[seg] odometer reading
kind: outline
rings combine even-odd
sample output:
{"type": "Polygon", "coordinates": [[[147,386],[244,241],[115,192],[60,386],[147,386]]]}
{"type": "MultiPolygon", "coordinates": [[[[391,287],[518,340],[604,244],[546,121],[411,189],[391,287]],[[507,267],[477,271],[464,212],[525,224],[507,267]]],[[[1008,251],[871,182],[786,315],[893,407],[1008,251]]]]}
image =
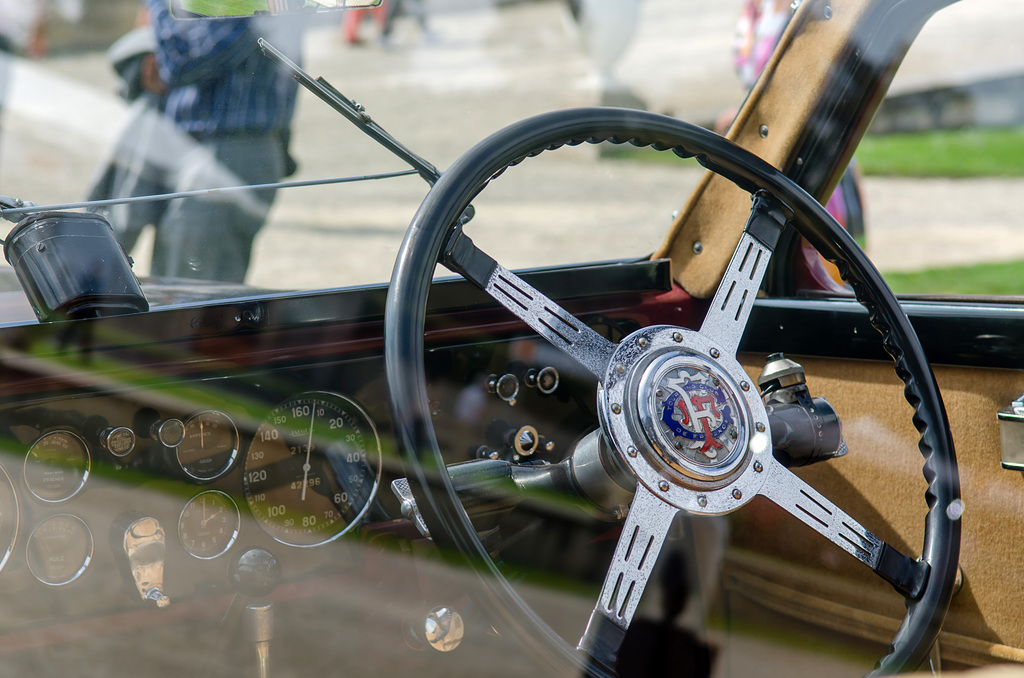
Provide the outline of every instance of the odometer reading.
{"type": "Polygon", "coordinates": [[[378,487],[381,465],[379,440],[372,422],[356,403],[340,395],[321,392],[311,392],[294,397],[277,406],[258,428],[249,448],[244,467],[244,491],[251,513],[263,529],[277,541],[294,546],[315,546],[337,538],[354,527],[365,516],[378,487]]]}

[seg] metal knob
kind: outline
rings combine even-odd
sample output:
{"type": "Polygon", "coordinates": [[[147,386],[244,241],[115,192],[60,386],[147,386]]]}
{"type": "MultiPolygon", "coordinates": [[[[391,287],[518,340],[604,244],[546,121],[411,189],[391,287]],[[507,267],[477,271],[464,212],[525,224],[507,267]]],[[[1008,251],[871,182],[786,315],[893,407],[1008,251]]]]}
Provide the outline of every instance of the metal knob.
{"type": "Polygon", "coordinates": [[[185,428],[184,424],[180,419],[174,418],[168,418],[154,422],[150,428],[150,436],[166,447],[174,448],[178,446],[183,442],[185,435],[185,428]]]}
{"type": "Polygon", "coordinates": [[[271,553],[261,548],[254,547],[239,553],[233,560],[229,568],[229,575],[232,586],[238,592],[247,596],[265,596],[270,594],[277,586],[281,578],[281,565],[277,558],[271,553]]]}
{"type": "Polygon", "coordinates": [[[528,387],[535,388],[542,394],[548,395],[554,392],[557,388],[559,384],[560,376],[556,368],[550,366],[539,369],[533,368],[527,370],[524,376],[524,382],[528,387]]]}
{"type": "Polygon", "coordinates": [[[136,443],[136,437],[134,431],[130,428],[122,426],[104,428],[99,434],[99,437],[102,447],[116,457],[125,457],[133,451],[136,443]]]}
{"type": "Polygon", "coordinates": [[[518,377],[511,373],[507,373],[499,377],[496,375],[491,375],[487,382],[488,391],[495,394],[501,399],[511,405],[515,405],[519,391],[520,383],[518,377]]]}

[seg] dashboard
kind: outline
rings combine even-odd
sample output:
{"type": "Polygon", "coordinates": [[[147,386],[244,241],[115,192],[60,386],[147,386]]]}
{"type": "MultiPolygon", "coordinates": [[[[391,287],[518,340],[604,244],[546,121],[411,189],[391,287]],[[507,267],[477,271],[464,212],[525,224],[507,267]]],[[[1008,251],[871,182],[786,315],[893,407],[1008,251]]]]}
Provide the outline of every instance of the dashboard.
{"type": "MultiPolygon", "coordinates": [[[[0,656],[156,626],[205,618],[208,635],[217,636],[217,620],[236,614],[240,599],[319,600],[325,595],[380,584],[387,576],[367,564],[367,545],[423,542],[389,485],[405,474],[391,434],[381,351],[381,316],[384,288],[246,298],[199,307],[168,305],[145,314],[44,325],[13,325],[0,328],[0,519],[0,656]]],[[[584,371],[543,341],[532,336],[468,284],[454,281],[435,285],[428,329],[428,389],[442,446],[452,463],[483,458],[542,464],[560,461],[596,423],[594,384],[584,371]]],[[[565,290],[564,302],[607,336],[617,337],[652,319],[636,315],[640,299],[653,300],[647,310],[671,307],[667,264],[647,262],[586,267],[573,271],[541,271],[531,276],[537,286],[565,290]]],[[[540,504],[523,512],[505,532],[509,554],[515,553],[515,530],[558,531],[561,522],[595,536],[609,529],[606,523],[585,514],[540,504]]],[[[550,548],[523,550],[518,560],[533,567],[557,566],[567,576],[600,580],[600,559],[558,562],[557,537],[550,548]]]]}

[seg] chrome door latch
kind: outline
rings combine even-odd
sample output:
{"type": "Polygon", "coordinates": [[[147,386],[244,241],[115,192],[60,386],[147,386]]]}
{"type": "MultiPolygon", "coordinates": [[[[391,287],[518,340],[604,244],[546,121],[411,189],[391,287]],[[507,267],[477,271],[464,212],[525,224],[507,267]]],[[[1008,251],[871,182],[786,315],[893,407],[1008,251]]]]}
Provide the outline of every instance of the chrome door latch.
{"type": "Polygon", "coordinates": [[[1024,471],[1024,393],[1015,399],[1008,407],[998,411],[997,416],[999,422],[1001,449],[1001,466],[1005,469],[1020,471],[1024,471]]]}

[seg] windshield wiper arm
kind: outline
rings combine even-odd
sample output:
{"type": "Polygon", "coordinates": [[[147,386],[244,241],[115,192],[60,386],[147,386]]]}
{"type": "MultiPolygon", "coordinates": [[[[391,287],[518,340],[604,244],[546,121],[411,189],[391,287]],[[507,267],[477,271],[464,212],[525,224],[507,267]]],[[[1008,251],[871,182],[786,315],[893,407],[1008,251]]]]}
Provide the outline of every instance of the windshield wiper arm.
{"type": "Polygon", "coordinates": [[[346,97],[322,77],[314,78],[263,38],[259,38],[258,43],[265,55],[290,71],[294,79],[304,87],[344,116],[348,120],[388,150],[409,164],[432,187],[440,177],[440,173],[433,165],[414,153],[377,124],[367,113],[362,105],[346,97]]]}

